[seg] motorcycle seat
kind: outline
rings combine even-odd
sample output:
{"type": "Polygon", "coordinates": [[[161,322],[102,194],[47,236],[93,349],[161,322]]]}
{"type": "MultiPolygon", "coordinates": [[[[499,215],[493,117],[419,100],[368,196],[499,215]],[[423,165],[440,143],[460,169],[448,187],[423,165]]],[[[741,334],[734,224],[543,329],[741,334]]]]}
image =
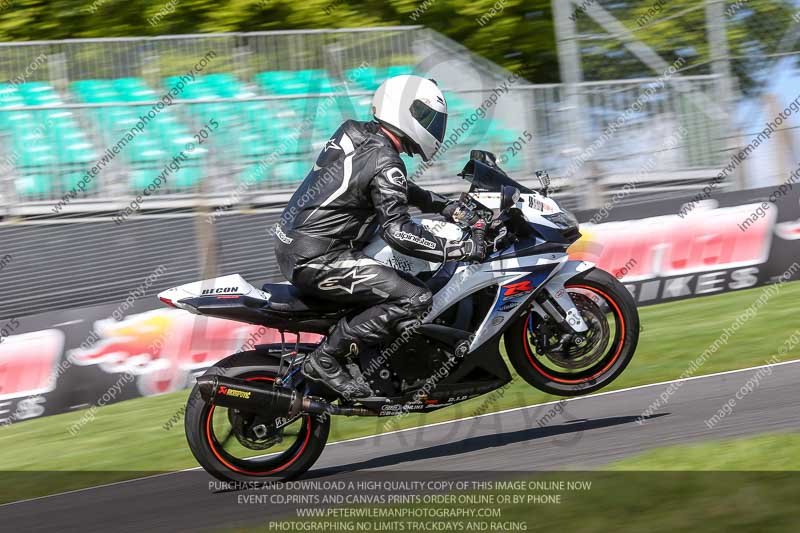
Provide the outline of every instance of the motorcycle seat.
{"type": "Polygon", "coordinates": [[[262,286],[262,291],[271,295],[269,301],[269,308],[279,312],[304,313],[322,313],[326,314],[335,313],[343,314],[348,310],[337,302],[330,300],[325,300],[313,297],[303,293],[297,288],[290,284],[274,284],[268,283],[262,286]]]}

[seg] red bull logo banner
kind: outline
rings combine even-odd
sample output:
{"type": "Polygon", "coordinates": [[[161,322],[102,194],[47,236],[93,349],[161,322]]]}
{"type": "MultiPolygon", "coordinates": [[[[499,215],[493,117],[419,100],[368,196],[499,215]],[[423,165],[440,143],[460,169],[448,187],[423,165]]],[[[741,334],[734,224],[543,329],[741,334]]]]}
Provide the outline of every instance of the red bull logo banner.
{"type": "Polygon", "coordinates": [[[627,287],[640,305],[644,305],[728,291],[739,290],[787,279],[785,273],[793,280],[799,272],[792,266],[800,257],[800,194],[792,191],[784,195],[775,195],[772,188],[720,194],[684,214],[681,210],[687,200],[665,201],[606,209],[602,218],[594,211],[577,212],[579,220],[592,220],[581,226],[582,238],[569,249],[573,258],[590,261],[618,277],[627,287]]]}
{"type": "MultiPolygon", "coordinates": [[[[269,328],[191,314],[180,310],[168,308],[135,312],[118,320],[111,316],[114,306],[102,306],[21,318],[19,330],[37,329],[8,336],[0,345],[0,425],[36,417],[90,407],[111,388],[115,390],[114,401],[174,392],[193,386],[195,378],[216,362],[230,354],[251,349],[257,345],[281,342],[280,332],[269,328]],[[124,377],[123,387],[113,387],[124,377]]],[[[319,335],[302,334],[300,342],[319,342],[319,335]]],[[[293,344],[297,336],[286,333],[286,342],[293,344]]]]}

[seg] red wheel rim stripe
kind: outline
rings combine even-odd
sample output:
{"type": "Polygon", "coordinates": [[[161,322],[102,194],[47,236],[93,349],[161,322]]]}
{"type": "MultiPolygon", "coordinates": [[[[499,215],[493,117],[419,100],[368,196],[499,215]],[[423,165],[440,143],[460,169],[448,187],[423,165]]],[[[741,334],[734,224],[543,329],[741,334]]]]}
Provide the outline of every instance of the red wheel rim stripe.
{"type": "MultiPolygon", "coordinates": [[[[301,456],[307,445],[310,439],[311,429],[311,418],[306,419],[309,421],[305,439],[300,449],[288,462],[283,465],[266,472],[253,472],[242,469],[231,464],[223,458],[214,446],[211,431],[211,421],[215,406],[211,405],[207,418],[206,427],[206,431],[207,441],[216,458],[228,468],[239,473],[258,476],[264,476],[279,472],[287,468],[297,460],[301,456]]],[[[258,380],[269,381],[274,381],[274,378],[264,377],[245,378],[248,381],[254,381],[258,380]]]]}
{"type": "Polygon", "coordinates": [[[616,352],[611,361],[600,371],[589,377],[576,380],[568,380],[550,375],[546,370],[536,363],[535,359],[531,353],[527,336],[527,320],[524,321],[523,328],[523,346],[527,357],[529,361],[539,373],[554,381],[565,384],[578,384],[587,382],[601,375],[614,365],[622,351],[625,339],[625,325],[624,318],[618,305],[610,296],[596,288],[583,285],[573,285],[566,288],[579,288],[600,294],[613,306],[621,326],[621,338],[616,352]]]}

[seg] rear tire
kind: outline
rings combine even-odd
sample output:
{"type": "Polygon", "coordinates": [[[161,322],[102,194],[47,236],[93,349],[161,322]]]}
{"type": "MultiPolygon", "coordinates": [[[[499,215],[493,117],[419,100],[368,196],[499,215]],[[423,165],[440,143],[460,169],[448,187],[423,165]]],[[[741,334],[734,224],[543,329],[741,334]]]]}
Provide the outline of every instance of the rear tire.
{"type": "MultiPolygon", "coordinates": [[[[330,416],[305,415],[295,423],[299,426],[296,441],[284,451],[273,457],[257,456],[243,459],[231,456],[219,441],[214,431],[214,411],[217,407],[205,403],[196,384],[187,403],[185,421],[185,432],[190,449],[201,466],[211,475],[225,482],[245,483],[294,479],[308,470],[322,453],[328,438],[330,426],[330,416]]],[[[274,381],[279,369],[279,362],[276,358],[257,351],[247,351],[228,356],[206,371],[205,375],[223,375],[228,377],[262,381],[274,381]]]]}
{"type": "Polygon", "coordinates": [[[573,295],[577,294],[586,295],[584,302],[599,301],[598,309],[605,309],[614,320],[613,332],[609,331],[608,348],[601,347],[602,356],[586,368],[582,368],[572,372],[555,369],[547,365],[549,355],[539,354],[533,341],[533,329],[540,317],[532,311],[515,321],[506,332],[504,342],[510,362],[522,378],[535,387],[550,394],[561,396],[574,396],[591,393],[606,387],[623,372],[634,355],[638,341],[640,323],[637,308],[629,291],[613,275],[598,269],[594,269],[570,280],[564,287],[573,295]]]}

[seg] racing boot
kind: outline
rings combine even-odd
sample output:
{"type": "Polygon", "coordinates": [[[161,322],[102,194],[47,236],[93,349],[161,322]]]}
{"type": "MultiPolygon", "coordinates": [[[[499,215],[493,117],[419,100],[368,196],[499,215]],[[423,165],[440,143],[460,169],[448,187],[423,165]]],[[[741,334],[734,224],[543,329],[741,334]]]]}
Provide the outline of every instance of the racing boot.
{"type": "Polygon", "coordinates": [[[365,381],[359,381],[355,379],[343,368],[342,363],[346,363],[347,356],[359,354],[357,340],[347,333],[348,327],[346,320],[342,319],[337,325],[332,333],[311,353],[307,356],[303,364],[303,375],[312,381],[318,381],[346,399],[370,397],[373,393],[365,381]]]}

